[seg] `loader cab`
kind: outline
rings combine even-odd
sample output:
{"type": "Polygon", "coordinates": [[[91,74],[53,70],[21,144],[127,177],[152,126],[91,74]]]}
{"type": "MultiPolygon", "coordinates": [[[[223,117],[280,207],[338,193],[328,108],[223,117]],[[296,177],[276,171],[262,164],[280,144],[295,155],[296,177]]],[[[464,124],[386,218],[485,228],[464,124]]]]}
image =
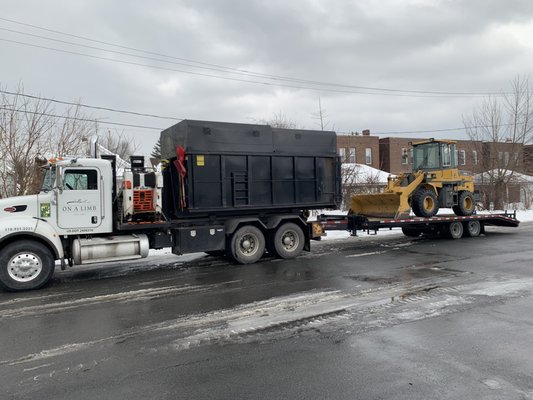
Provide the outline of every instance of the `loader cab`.
{"type": "Polygon", "coordinates": [[[413,171],[417,171],[452,169],[457,168],[457,152],[455,142],[449,141],[442,141],[431,139],[432,140],[422,142],[412,143],[413,149],[413,171]]]}

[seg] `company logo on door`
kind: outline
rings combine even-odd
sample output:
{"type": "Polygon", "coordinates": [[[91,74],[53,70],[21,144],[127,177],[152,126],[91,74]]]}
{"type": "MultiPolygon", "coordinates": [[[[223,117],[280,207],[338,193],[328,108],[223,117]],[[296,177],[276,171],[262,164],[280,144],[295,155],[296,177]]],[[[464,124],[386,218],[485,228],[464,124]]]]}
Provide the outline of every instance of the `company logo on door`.
{"type": "Polygon", "coordinates": [[[76,199],[78,200],[72,200],[67,202],[67,205],[62,207],[62,211],[65,212],[76,212],[95,211],[97,210],[96,205],[91,205],[89,201],[81,199],[76,199]]]}

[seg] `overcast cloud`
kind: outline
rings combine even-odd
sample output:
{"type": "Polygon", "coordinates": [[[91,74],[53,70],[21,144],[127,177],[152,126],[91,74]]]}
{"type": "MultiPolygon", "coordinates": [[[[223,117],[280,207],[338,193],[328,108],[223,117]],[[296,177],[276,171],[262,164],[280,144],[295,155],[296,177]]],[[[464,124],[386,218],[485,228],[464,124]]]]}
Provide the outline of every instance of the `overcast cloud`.
{"type": "MultiPolygon", "coordinates": [[[[274,80],[150,60],[60,43],[4,30],[8,29],[123,52],[133,52],[0,20],[0,38],[97,56],[171,69],[265,83],[251,83],[115,62],[58,52],[0,40],[1,56],[0,85],[11,90],[23,81],[26,93],[59,99],[179,118],[243,122],[269,119],[280,112],[303,128],[318,129],[317,113],[319,96],[329,126],[340,132],[360,131],[367,128],[376,133],[430,130],[462,126],[462,114],[469,114],[482,97],[432,96],[427,94],[415,97],[405,92],[378,92],[354,88],[359,86],[410,91],[469,93],[497,92],[509,90],[510,81],[518,75],[529,76],[533,65],[533,2],[529,0],[490,1],[366,0],[219,1],[213,0],[169,1],[33,1],[3,2],[0,17],[80,36],[180,58],[264,74],[330,83],[336,86],[274,80]]],[[[103,121],[120,122],[164,128],[173,125],[172,121],[92,110],[90,115],[103,121]]],[[[149,154],[158,136],[158,131],[138,128],[124,128],[125,132],[141,145],[142,152],[149,154]]],[[[465,138],[460,130],[441,134],[403,135],[465,138]]],[[[160,56],[136,53],[155,58],[160,56]]]]}

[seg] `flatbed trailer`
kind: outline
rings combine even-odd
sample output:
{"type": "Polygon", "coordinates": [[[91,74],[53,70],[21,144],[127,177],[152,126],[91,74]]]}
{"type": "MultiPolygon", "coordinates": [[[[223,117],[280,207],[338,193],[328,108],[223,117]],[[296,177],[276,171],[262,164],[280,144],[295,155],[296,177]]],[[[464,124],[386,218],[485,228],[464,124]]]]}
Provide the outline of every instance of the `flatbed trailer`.
{"type": "Polygon", "coordinates": [[[407,236],[417,237],[423,234],[447,237],[454,239],[458,239],[464,236],[475,237],[485,233],[485,226],[492,226],[518,227],[519,223],[516,217],[516,212],[506,212],[495,214],[476,214],[469,216],[441,215],[428,218],[416,217],[412,217],[400,219],[393,219],[373,218],[361,215],[352,214],[344,215],[319,215],[317,220],[322,226],[325,231],[332,230],[346,230],[350,232],[352,236],[357,236],[357,231],[365,231],[370,234],[375,234],[381,229],[401,228],[403,233],[407,236]]]}

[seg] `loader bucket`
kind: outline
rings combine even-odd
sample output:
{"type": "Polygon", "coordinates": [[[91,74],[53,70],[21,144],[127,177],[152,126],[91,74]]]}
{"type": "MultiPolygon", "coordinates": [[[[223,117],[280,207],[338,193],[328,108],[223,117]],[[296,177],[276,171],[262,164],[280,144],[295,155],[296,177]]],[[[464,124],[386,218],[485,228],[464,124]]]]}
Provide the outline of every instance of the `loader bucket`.
{"type": "Polygon", "coordinates": [[[399,218],[403,216],[409,215],[410,208],[407,199],[396,193],[382,193],[378,194],[353,195],[351,199],[351,213],[370,217],[393,218],[399,218]]]}

